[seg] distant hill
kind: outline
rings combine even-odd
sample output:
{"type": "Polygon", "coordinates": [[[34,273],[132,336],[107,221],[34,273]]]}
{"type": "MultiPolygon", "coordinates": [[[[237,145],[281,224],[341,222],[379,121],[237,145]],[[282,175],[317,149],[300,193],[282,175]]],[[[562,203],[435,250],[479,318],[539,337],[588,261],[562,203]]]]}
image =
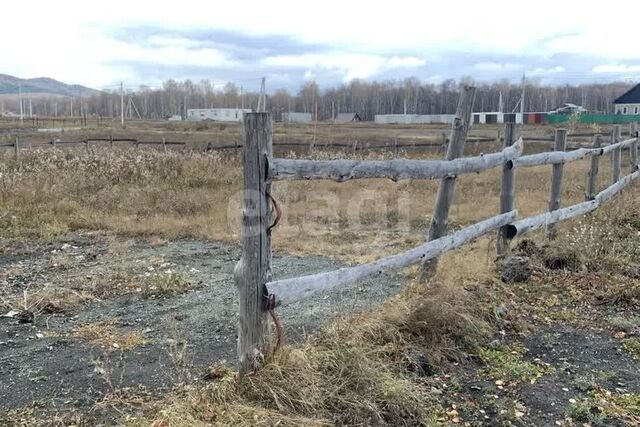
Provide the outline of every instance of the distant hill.
{"type": "Polygon", "coordinates": [[[98,94],[100,91],[83,86],[66,84],[53,79],[44,77],[28,79],[23,79],[4,74],[0,74],[0,95],[18,94],[21,86],[23,93],[60,95],[69,96],[88,96],[98,94]]]}

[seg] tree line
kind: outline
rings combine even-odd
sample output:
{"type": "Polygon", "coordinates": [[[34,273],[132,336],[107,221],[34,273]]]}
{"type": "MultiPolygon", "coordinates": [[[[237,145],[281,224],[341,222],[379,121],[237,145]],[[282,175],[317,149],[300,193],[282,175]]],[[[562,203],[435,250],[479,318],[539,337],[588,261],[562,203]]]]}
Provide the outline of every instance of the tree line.
{"type": "MultiPolygon", "coordinates": [[[[455,112],[461,83],[450,79],[437,84],[421,82],[417,77],[393,81],[370,81],[356,80],[323,90],[315,81],[307,82],[295,93],[280,88],[267,94],[267,110],[273,113],[277,119],[285,112],[293,111],[310,113],[319,120],[327,120],[339,113],[346,112],[357,112],[365,120],[372,120],[376,114],[449,114],[455,112]]],[[[243,91],[235,83],[228,83],[221,89],[216,89],[207,79],[199,82],[168,80],[159,88],[142,87],[124,94],[125,115],[132,118],[161,119],[176,115],[184,117],[188,108],[256,108],[259,96],[255,91],[243,91]]],[[[568,103],[580,105],[593,112],[612,113],[614,99],[633,86],[627,82],[621,82],[550,86],[529,80],[525,86],[525,111],[545,112],[568,103]]],[[[86,116],[117,117],[121,115],[121,94],[119,89],[84,98],[51,97],[28,100],[23,98],[25,115],[52,116],[86,116]]],[[[519,111],[518,103],[521,97],[522,85],[504,80],[490,83],[475,83],[477,93],[474,111],[497,112],[502,104],[502,112],[519,111]]],[[[19,113],[19,101],[15,98],[3,101],[2,110],[19,113]]]]}

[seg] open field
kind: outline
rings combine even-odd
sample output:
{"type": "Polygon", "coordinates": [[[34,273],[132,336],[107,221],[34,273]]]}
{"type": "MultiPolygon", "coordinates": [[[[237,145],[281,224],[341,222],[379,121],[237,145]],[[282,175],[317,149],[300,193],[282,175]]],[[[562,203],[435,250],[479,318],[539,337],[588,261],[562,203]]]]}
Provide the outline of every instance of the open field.
{"type": "MultiPolygon", "coordinates": [[[[234,360],[236,312],[232,273],[238,255],[242,167],[237,150],[204,151],[208,143],[223,145],[240,141],[239,125],[158,123],[130,123],[126,129],[91,128],[63,133],[69,140],[108,135],[186,141],[189,146],[164,153],[149,147],[34,148],[25,150],[17,162],[9,149],[0,153],[0,313],[27,308],[37,316],[31,319],[0,318],[0,421],[10,424],[94,424],[98,422],[167,425],[448,425],[637,425],[639,418],[640,250],[638,246],[640,205],[637,184],[593,215],[561,225],[561,239],[548,244],[539,233],[516,250],[530,256],[534,275],[523,284],[503,284],[494,260],[494,237],[485,238],[443,257],[438,274],[427,289],[414,283],[416,270],[370,280],[330,296],[322,296],[276,310],[287,333],[287,344],[258,375],[237,381],[221,360],[234,360]]],[[[275,182],[273,194],[284,214],[274,233],[274,276],[288,277],[376,259],[414,246],[424,241],[438,186],[436,181],[367,180],[347,182],[275,182]]],[[[391,158],[390,148],[352,151],[351,143],[382,147],[392,141],[441,143],[444,127],[360,125],[275,126],[274,141],[305,145],[302,149],[279,148],[281,156],[308,156],[307,144],[316,139],[316,158],[391,158]],[[346,148],[323,149],[322,143],[345,142],[346,148]]],[[[459,177],[449,225],[454,230],[498,213],[501,171],[459,177]]],[[[545,212],[549,195],[549,166],[516,170],[516,204],[521,217],[545,212]]],[[[583,201],[588,159],[565,165],[562,205],[583,201]]],[[[59,137],[0,123],[0,137],[9,141],[18,134],[27,145],[59,137]]],[[[400,155],[412,158],[440,158],[443,150],[438,146],[428,149],[400,148],[400,155]]],[[[500,142],[468,142],[465,155],[496,151],[500,142]]],[[[475,126],[470,136],[498,139],[499,126],[475,126]]],[[[604,189],[611,180],[610,161],[602,158],[598,186],[604,189]]],[[[523,136],[553,136],[551,127],[524,126],[523,136]]],[[[525,142],[525,154],[547,150],[551,142],[525,142]]],[[[611,129],[575,128],[574,133],[607,132],[611,129]]],[[[569,138],[570,145],[589,144],[589,137],[569,138]]]]}

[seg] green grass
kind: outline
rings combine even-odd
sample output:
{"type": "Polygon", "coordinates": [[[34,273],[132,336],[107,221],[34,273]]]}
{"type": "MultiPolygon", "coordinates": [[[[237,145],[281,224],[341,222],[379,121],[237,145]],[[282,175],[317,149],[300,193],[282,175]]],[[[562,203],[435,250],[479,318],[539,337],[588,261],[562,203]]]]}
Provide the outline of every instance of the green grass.
{"type": "Polygon", "coordinates": [[[478,354],[485,367],[485,373],[494,380],[523,382],[528,381],[534,381],[546,373],[551,371],[551,367],[541,364],[529,362],[523,359],[523,349],[513,346],[507,346],[500,348],[484,348],[480,349],[478,354]]]}

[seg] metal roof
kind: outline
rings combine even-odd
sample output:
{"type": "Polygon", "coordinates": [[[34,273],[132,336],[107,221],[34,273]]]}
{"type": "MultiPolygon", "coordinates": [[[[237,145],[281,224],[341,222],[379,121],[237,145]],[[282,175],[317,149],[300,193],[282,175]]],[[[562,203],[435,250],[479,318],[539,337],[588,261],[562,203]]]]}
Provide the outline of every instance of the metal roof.
{"type": "Polygon", "coordinates": [[[622,95],[616,99],[615,98],[614,104],[640,104],[640,84],[638,84],[622,95]]]}

